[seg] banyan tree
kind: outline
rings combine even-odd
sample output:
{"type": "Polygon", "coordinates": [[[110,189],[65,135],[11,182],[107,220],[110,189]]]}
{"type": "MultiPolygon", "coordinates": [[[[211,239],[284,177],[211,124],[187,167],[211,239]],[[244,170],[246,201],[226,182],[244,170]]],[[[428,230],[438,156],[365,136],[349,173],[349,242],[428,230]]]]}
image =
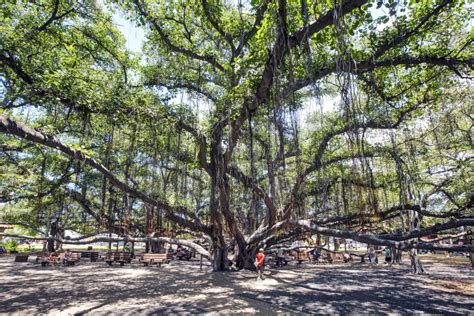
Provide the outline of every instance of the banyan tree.
{"type": "Polygon", "coordinates": [[[8,2],[1,6],[0,60],[1,64],[0,157],[1,221],[21,225],[37,235],[62,242],[65,229],[91,236],[106,232],[130,241],[165,241],[187,245],[211,260],[214,271],[228,269],[228,251],[236,252],[236,265],[241,268],[251,266],[256,249],[266,248],[313,234],[336,237],[400,249],[428,249],[472,251],[468,231],[474,220],[472,213],[473,199],[472,111],[473,37],[466,1],[329,0],[325,1],[256,0],[248,1],[171,0],[96,1],[41,0],[8,2]],[[116,21],[118,16],[131,22],[147,36],[139,52],[130,51],[116,21]],[[439,244],[440,239],[465,235],[463,245],[439,244]],[[201,238],[208,242],[208,250],[191,241],[201,238]]]}

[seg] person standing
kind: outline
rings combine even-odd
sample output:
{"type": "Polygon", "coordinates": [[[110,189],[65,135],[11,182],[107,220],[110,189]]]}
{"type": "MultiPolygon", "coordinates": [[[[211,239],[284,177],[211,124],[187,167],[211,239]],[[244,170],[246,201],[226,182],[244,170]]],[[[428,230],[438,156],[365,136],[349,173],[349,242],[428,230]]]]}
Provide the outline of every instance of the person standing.
{"type": "Polygon", "coordinates": [[[283,251],[281,247],[278,247],[276,257],[276,262],[277,266],[283,266],[285,263],[285,259],[283,255],[283,251]]]}
{"type": "Polygon", "coordinates": [[[376,254],[373,248],[371,247],[369,247],[368,250],[368,256],[369,262],[371,265],[375,265],[376,263],[376,254]]]}
{"type": "Polygon", "coordinates": [[[255,263],[258,273],[257,281],[258,280],[263,280],[264,278],[263,272],[264,268],[264,262],[265,258],[264,249],[262,248],[260,248],[258,254],[257,252],[255,263]]]}
{"type": "Polygon", "coordinates": [[[386,249],[385,247],[385,253],[384,251],[385,257],[385,261],[391,268],[392,262],[392,252],[390,248],[391,247],[387,247],[386,249]]]}

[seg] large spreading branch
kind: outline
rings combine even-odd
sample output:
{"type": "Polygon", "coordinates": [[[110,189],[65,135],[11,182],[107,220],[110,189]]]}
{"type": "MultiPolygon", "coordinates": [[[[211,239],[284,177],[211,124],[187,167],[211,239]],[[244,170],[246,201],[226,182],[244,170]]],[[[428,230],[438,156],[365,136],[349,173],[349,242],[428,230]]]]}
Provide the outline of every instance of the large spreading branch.
{"type": "MultiPolygon", "coordinates": [[[[180,130],[184,130],[192,135],[198,144],[199,148],[198,156],[201,167],[207,172],[209,171],[209,167],[206,158],[207,142],[205,136],[193,127],[182,120],[174,118],[172,115],[166,114],[167,118],[172,120],[177,128],[180,130]]],[[[70,99],[52,91],[40,88],[32,89],[38,97],[51,96],[57,98],[62,104],[69,108],[82,113],[98,113],[98,110],[94,110],[84,105],[79,104],[70,99]]],[[[15,72],[17,76],[23,80],[27,84],[32,86],[36,83],[34,78],[24,71],[19,60],[17,60],[12,56],[6,52],[0,52],[0,61],[6,64],[9,68],[15,72]]],[[[151,121],[154,121],[160,118],[151,113],[145,112],[146,113],[141,113],[151,121]]],[[[103,114],[108,114],[104,112],[103,114]]]]}
{"type": "Polygon", "coordinates": [[[474,245],[442,245],[413,241],[413,239],[446,230],[474,224],[474,218],[464,219],[451,221],[444,224],[436,225],[404,234],[392,234],[378,235],[354,232],[349,230],[330,228],[317,225],[312,220],[291,220],[278,222],[269,229],[264,229],[255,233],[247,240],[249,244],[253,243],[262,246],[269,246],[280,241],[280,238],[285,239],[289,237],[284,232],[290,231],[297,235],[309,232],[334,237],[349,239],[372,245],[386,246],[401,249],[408,249],[412,248],[432,250],[461,251],[465,251],[470,252],[474,251],[474,245]]]}
{"type": "Polygon", "coordinates": [[[314,22],[309,25],[302,28],[289,36],[288,43],[287,42],[287,38],[280,34],[270,56],[267,59],[261,79],[258,85],[252,102],[246,105],[250,111],[254,111],[258,106],[266,102],[270,94],[270,91],[273,84],[276,69],[280,67],[283,61],[284,57],[288,54],[290,49],[294,48],[301,44],[305,37],[309,37],[334,23],[334,14],[337,12],[341,17],[361,7],[369,1],[367,0],[346,0],[336,9],[329,10],[328,12],[320,17],[314,22]]]}
{"type": "MultiPolygon", "coordinates": [[[[433,250],[454,251],[465,251],[470,252],[474,251],[474,245],[445,245],[433,244],[422,242],[400,242],[382,238],[381,235],[361,234],[346,230],[336,229],[321,227],[314,225],[308,221],[295,221],[291,224],[304,227],[306,230],[328,236],[350,239],[372,245],[377,245],[398,248],[402,250],[413,248],[433,250]]],[[[452,227],[450,228],[463,226],[463,223],[458,223],[450,226],[452,227]]],[[[413,236],[421,237],[426,235],[418,233],[419,234],[413,234],[413,236]]],[[[442,230],[436,230],[436,227],[432,227],[430,230],[434,232],[442,230]]],[[[406,241],[413,238],[406,238],[399,241],[406,241]]],[[[474,219],[471,219],[471,223],[474,223],[474,219]]]]}
{"type": "Polygon", "coordinates": [[[259,236],[255,236],[248,242],[257,242],[273,235],[277,236],[279,233],[293,229],[303,229],[303,231],[329,236],[341,238],[350,239],[364,243],[374,245],[393,247],[401,249],[408,249],[413,248],[434,250],[461,251],[474,252],[474,245],[440,245],[413,241],[413,239],[422,237],[431,234],[446,230],[466,226],[474,225],[474,218],[469,219],[464,219],[454,220],[446,223],[433,226],[403,234],[390,234],[378,235],[361,233],[357,233],[352,231],[339,229],[329,228],[317,225],[312,220],[293,220],[278,222],[270,229],[259,236]]]}
{"type": "Polygon", "coordinates": [[[268,8],[268,6],[271,1],[272,0],[264,0],[261,6],[256,11],[254,23],[252,27],[248,32],[244,33],[235,52],[234,57],[238,57],[243,50],[243,49],[247,44],[250,39],[255,35],[260,27],[268,8]]]}
{"type": "Polygon", "coordinates": [[[74,149],[61,143],[56,137],[47,135],[18,123],[3,115],[0,115],[0,132],[13,135],[29,141],[43,145],[60,151],[67,155],[83,162],[103,174],[109,180],[111,184],[119,189],[123,192],[135,197],[149,204],[165,210],[168,218],[173,221],[184,227],[207,233],[209,232],[208,227],[204,225],[196,218],[191,221],[184,218],[191,214],[184,206],[172,206],[165,202],[151,197],[140,191],[131,187],[127,184],[119,179],[109,170],[103,165],[79,150],[74,149]]]}
{"type": "Polygon", "coordinates": [[[77,245],[81,245],[102,242],[140,242],[144,243],[149,242],[165,242],[171,244],[182,245],[196,250],[196,252],[204,257],[204,258],[209,259],[211,258],[210,253],[206,249],[199,245],[195,243],[188,241],[165,237],[141,237],[143,238],[124,236],[126,237],[100,237],[90,238],[90,236],[85,236],[80,239],[64,239],[56,237],[40,237],[20,235],[14,234],[0,233],[0,237],[8,237],[21,239],[34,240],[55,241],[64,244],[77,245]]]}
{"type": "MultiPolygon", "coordinates": [[[[419,22],[412,29],[408,29],[391,39],[385,41],[380,46],[376,47],[374,53],[364,60],[360,61],[348,60],[344,61],[344,64],[350,65],[349,69],[355,73],[361,73],[370,71],[378,67],[385,67],[398,65],[413,66],[425,63],[430,64],[446,66],[453,70],[455,73],[459,73],[455,66],[458,61],[456,58],[447,59],[446,56],[437,57],[433,56],[407,57],[409,58],[401,57],[390,59],[391,58],[376,62],[376,60],[384,55],[388,51],[397,47],[411,37],[419,33],[420,30],[429,20],[443,12],[448,5],[454,2],[453,0],[445,0],[432,10],[419,19],[419,22]]],[[[338,66],[334,63],[328,66],[315,69],[307,78],[293,82],[285,93],[282,93],[280,97],[286,98],[293,93],[319,80],[328,75],[338,71],[338,66]]],[[[472,68],[472,60],[467,60],[467,64],[472,68]]]]}
{"type": "Polygon", "coordinates": [[[432,226],[408,232],[403,232],[395,234],[386,234],[378,235],[378,237],[388,240],[401,241],[428,236],[439,232],[444,231],[455,228],[466,226],[474,226],[474,218],[473,217],[469,218],[456,219],[440,224],[436,224],[432,226]]]}
{"type": "Polygon", "coordinates": [[[201,0],[201,5],[202,3],[203,10],[207,18],[210,23],[214,28],[230,46],[232,53],[234,56],[236,50],[234,45],[232,36],[224,30],[221,26],[219,22],[214,16],[212,11],[213,11],[207,0],[201,0]]]}
{"type": "MultiPolygon", "coordinates": [[[[460,58],[441,56],[442,57],[432,56],[401,56],[375,61],[370,57],[362,61],[348,60],[343,63],[352,65],[348,69],[355,74],[363,74],[374,70],[378,68],[382,68],[398,66],[414,67],[422,64],[447,67],[449,69],[458,71],[456,67],[462,65],[469,67],[470,69],[474,69],[474,58],[460,58]]],[[[314,71],[306,78],[294,81],[284,92],[280,94],[279,98],[285,98],[294,93],[302,89],[331,74],[338,72],[339,68],[335,62],[327,66],[318,68],[314,71]]]]}
{"type": "Polygon", "coordinates": [[[229,174],[234,178],[244,185],[245,187],[250,189],[258,196],[263,200],[268,209],[268,214],[267,219],[270,224],[272,224],[275,217],[277,213],[277,208],[274,203],[272,197],[269,196],[262,187],[259,186],[252,178],[247,176],[240,170],[234,166],[230,166],[228,169],[229,174]]]}
{"type": "Polygon", "coordinates": [[[341,17],[361,7],[369,1],[367,0],[346,0],[336,9],[329,10],[328,12],[309,25],[304,27],[292,34],[287,35],[283,32],[279,32],[276,42],[266,61],[262,75],[260,80],[256,87],[254,95],[244,103],[244,106],[240,109],[239,114],[236,119],[231,122],[231,130],[229,138],[229,145],[226,152],[226,160],[229,161],[233,151],[240,137],[242,130],[242,126],[251,112],[256,111],[259,106],[265,103],[268,99],[274,82],[275,74],[275,69],[278,69],[282,64],[284,59],[289,53],[291,49],[297,47],[305,39],[333,24],[336,11],[341,17]]]}
{"type": "MultiPolygon", "coordinates": [[[[244,107],[240,109],[239,115],[231,124],[231,130],[227,158],[229,158],[240,137],[242,126],[248,116],[250,111],[255,111],[259,105],[265,103],[269,96],[275,75],[274,70],[281,65],[284,57],[290,49],[298,46],[303,40],[320,31],[335,22],[333,18],[335,10],[330,10],[325,15],[321,16],[318,20],[290,35],[287,46],[286,47],[280,36],[267,60],[261,79],[257,87],[255,96],[250,100],[246,102],[244,107]]],[[[407,30],[403,33],[377,47],[373,55],[362,61],[349,60],[344,62],[351,65],[350,69],[356,73],[360,73],[367,72],[379,67],[385,67],[397,65],[413,66],[423,64],[429,64],[446,66],[455,72],[460,74],[455,65],[462,64],[466,64],[473,70],[473,59],[460,60],[454,57],[448,58],[446,56],[438,57],[429,56],[411,57],[401,57],[377,61],[377,58],[382,56],[387,51],[396,47],[418,32],[431,18],[441,13],[446,6],[453,2],[453,0],[444,0],[443,2],[420,19],[419,23],[412,29],[407,30]]],[[[320,67],[311,72],[309,76],[305,79],[294,81],[285,92],[280,95],[281,98],[285,98],[297,91],[321,79],[326,76],[338,71],[338,67],[335,63],[325,67],[320,67]]],[[[337,13],[341,16],[343,16],[363,6],[367,1],[363,0],[353,1],[347,0],[342,3],[337,13]]]]}
{"type": "Polygon", "coordinates": [[[423,17],[419,19],[419,23],[412,29],[400,34],[392,39],[385,41],[381,46],[377,47],[373,55],[373,59],[376,59],[381,56],[386,52],[391,49],[401,44],[405,41],[410,37],[418,33],[421,28],[432,18],[442,13],[449,4],[454,3],[454,0],[444,0],[437,6],[427,14],[423,16],[423,17]]]}

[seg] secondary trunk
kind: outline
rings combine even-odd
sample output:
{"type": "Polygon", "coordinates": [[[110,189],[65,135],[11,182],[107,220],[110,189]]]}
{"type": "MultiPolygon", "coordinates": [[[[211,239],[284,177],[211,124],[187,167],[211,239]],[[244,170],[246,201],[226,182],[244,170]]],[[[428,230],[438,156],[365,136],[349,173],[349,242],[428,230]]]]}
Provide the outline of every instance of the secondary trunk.
{"type": "Polygon", "coordinates": [[[212,250],[212,265],[213,271],[225,271],[229,270],[229,261],[227,257],[228,257],[228,250],[224,245],[224,247],[216,245],[212,250]]]}
{"type": "MultiPolygon", "coordinates": [[[[53,222],[51,225],[50,230],[50,236],[52,237],[56,237],[57,233],[57,222],[53,222]]],[[[47,243],[47,248],[49,252],[51,252],[55,251],[55,245],[54,240],[49,239],[47,243]]]]}
{"type": "Polygon", "coordinates": [[[237,261],[236,264],[237,268],[242,269],[249,269],[254,270],[255,268],[254,264],[255,260],[255,256],[258,250],[254,247],[248,246],[243,249],[239,249],[239,253],[237,257],[237,261]]]}

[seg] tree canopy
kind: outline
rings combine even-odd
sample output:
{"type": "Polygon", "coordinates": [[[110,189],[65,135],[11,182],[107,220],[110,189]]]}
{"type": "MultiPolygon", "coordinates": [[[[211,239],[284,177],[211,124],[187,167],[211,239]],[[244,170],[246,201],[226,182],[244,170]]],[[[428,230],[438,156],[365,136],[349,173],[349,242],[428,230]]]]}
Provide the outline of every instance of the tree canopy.
{"type": "Polygon", "coordinates": [[[226,269],[228,249],[238,248],[238,267],[250,266],[255,250],[314,234],[353,239],[368,243],[400,248],[453,249],[472,250],[472,246],[447,246],[416,241],[420,237],[473,225],[473,196],[472,113],[473,37],[471,7],[463,1],[332,0],[328,1],[286,0],[218,1],[196,0],[157,0],[95,1],[41,0],[8,2],[1,7],[0,77],[1,81],[0,146],[0,220],[20,224],[47,236],[46,222],[56,221],[59,239],[67,228],[87,235],[108,231],[128,238],[196,236],[210,240],[209,256],[215,270],[226,269]],[[145,31],[146,40],[140,54],[126,50],[126,39],[114,22],[114,16],[121,15],[145,31]]]}

